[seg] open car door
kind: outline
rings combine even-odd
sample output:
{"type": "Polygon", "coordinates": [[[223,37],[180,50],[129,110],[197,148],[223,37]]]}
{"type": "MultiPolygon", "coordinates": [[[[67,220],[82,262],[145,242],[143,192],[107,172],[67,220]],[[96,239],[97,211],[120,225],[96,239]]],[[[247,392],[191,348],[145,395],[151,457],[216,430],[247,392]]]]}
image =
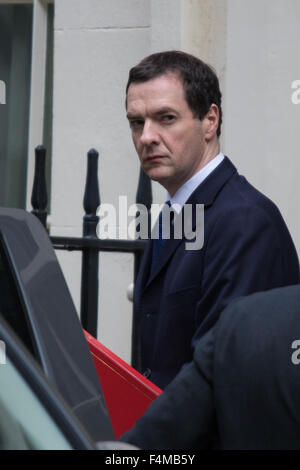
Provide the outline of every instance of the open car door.
{"type": "Polygon", "coordinates": [[[34,216],[22,210],[0,208],[0,314],[22,342],[32,356],[36,359],[50,383],[54,386],[91,437],[94,442],[114,440],[114,434],[99,380],[72,300],[49,238],[44,228],[34,216]]]}

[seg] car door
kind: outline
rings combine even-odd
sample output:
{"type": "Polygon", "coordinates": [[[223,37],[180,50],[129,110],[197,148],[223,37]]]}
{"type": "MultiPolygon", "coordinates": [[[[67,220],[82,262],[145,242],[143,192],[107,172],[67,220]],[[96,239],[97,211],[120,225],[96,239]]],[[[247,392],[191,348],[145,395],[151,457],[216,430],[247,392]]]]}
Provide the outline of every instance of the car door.
{"type": "Polygon", "coordinates": [[[26,349],[37,361],[48,380],[61,396],[94,442],[115,439],[101,388],[87,344],[71,297],[46,230],[34,216],[22,210],[0,208],[0,314],[16,334],[26,349]]]}
{"type": "Polygon", "coordinates": [[[4,320],[0,316],[0,330],[1,346],[5,346],[4,353],[2,349],[0,368],[0,450],[91,450],[96,448],[91,437],[57,391],[46,377],[30,353],[4,320]]]}

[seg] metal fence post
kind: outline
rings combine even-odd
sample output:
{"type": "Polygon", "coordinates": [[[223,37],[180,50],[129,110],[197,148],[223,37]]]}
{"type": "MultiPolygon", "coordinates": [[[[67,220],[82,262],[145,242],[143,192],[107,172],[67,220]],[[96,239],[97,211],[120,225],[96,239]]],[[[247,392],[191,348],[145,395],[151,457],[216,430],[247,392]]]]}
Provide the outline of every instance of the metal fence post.
{"type": "MultiPolygon", "coordinates": [[[[147,207],[148,227],[148,237],[150,237],[151,231],[151,215],[150,213],[152,201],[152,187],[150,178],[145,174],[141,167],[139,178],[138,187],[136,195],[136,204],[142,204],[147,207]]],[[[136,370],[141,371],[140,343],[139,326],[139,318],[138,313],[135,309],[135,306],[133,306],[132,333],[131,360],[131,364],[136,370]]],[[[135,251],[134,258],[134,285],[136,281],[139,270],[143,253],[139,251],[135,251]]],[[[138,211],[137,216],[140,215],[138,211]]]]}
{"type": "Polygon", "coordinates": [[[40,145],[35,148],[35,170],[33,186],[32,190],[31,203],[33,210],[31,211],[41,222],[46,229],[47,211],[47,192],[45,171],[45,167],[46,151],[45,147],[40,145]]]}
{"type": "MultiPolygon", "coordinates": [[[[98,302],[98,280],[99,254],[97,249],[88,247],[84,247],[82,254],[81,292],[81,319],[82,327],[93,336],[97,338],[98,302]]],[[[100,205],[100,199],[98,181],[98,158],[99,154],[96,150],[92,149],[88,152],[86,183],[83,204],[85,214],[83,218],[83,238],[97,238],[96,230],[99,218],[96,214],[98,206],[100,205]]]]}

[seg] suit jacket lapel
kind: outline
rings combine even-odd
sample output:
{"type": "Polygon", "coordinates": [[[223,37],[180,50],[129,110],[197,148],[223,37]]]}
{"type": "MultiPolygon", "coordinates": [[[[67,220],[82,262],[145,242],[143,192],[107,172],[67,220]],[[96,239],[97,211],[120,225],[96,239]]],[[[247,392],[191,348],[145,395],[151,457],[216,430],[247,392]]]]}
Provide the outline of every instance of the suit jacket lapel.
{"type": "Polygon", "coordinates": [[[150,274],[151,267],[152,253],[152,241],[153,240],[149,239],[147,244],[146,245],[139,270],[139,271],[134,290],[135,294],[135,302],[139,301],[138,300],[136,296],[136,294],[141,293],[145,287],[150,274]]]}
{"type": "MultiPolygon", "coordinates": [[[[170,239],[168,240],[167,240],[165,245],[160,256],[160,260],[157,262],[152,271],[153,272],[149,271],[149,276],[146,285],[146,288],[158,274],[168,261],[171,256],[174,252],[179,244],[183,242],[183,239],[170,239]]],[[[151,255],[150,257],[150,266],[151,264],[151,255]]],[[[152,250],[151,253],[152,255],[152,250]]]]}
{"type": "MultiPolygon", "coordinates": [[[[222,188],[237,171],[235,167],[226,156],[219,166],[199,185],[189,198],[186,203],[191,205],[202,204],[206,207],[211,205],[222,188]]],[[[184,236],[180,239],[171,239],[166,242],[159,261],[151,272],[152,244],[152,239],[147,245],[141,267],[141,274],[142,276],[140,285],[142,290],[149,286],[149,285],[164,267],[174,252],[180,244],[187,241],[184,236]]],[[[196,226],[196,211],[193,211],[192,230],[195,230],[196,226]]]]}
{"type": "Polygon", "coordinates": [[[202,204],[208,206],[212,204],[220,191],[237,170],[230,160],[225,156],[222,162],[216,167],[214,171],[210,173],[207,177],[194,191],[186,202],[186,204],[202,204]]]}

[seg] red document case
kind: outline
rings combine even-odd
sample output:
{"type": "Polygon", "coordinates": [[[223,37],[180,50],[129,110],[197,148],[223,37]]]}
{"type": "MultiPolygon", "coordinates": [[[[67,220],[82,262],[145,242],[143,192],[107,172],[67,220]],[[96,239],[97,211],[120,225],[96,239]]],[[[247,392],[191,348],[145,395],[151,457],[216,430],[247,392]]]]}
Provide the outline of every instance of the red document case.
{"type": "Polygon", "coordinates": [[[162,390],[156,386],[112,352],[88,333],[84,331],[94,362],[101,385],[116,438],[117,439],[126,431],[131,428],[134,423],[144,412],[149,405],[156,397],[162,393],[162,390]]]}

